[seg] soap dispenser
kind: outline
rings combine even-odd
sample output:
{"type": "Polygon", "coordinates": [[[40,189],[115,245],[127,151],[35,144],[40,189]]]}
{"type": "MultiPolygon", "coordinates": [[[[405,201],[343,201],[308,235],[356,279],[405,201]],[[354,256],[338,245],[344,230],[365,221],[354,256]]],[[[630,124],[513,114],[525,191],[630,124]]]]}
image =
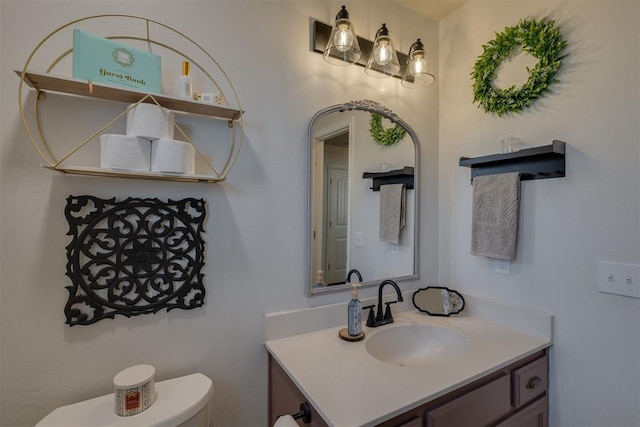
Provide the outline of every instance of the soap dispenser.
{"type": "Polygon", "coordinates": [[[357,283],[352,283],[352,298],[347,306],[348,316],[347,323],[347,327],[339,330],[338,334],[341,339],[350,342],[355,342],[364,340],[365,336],[365,333],[362,329],[362,304],[358,297],[358,292],[357,288],[361,285],[357,283]]]}
{"type": "Polygon", "coordinates": [[[315,288],[320,288],[325,287],[324,278],[324,274],[322,270],[318,270],[317,272],[315,288]]]}
{"type": "Polygon", "coordinates": [[[360,285],[357,283],[352,283],[352,298],[348,305],[348,318],[347,327],[349,336],[354,337],[361,335],[362,331],[362,320],[361,316],[362,310],[362,304],[358,297],[358,291],[357,289],[360,285]]]}

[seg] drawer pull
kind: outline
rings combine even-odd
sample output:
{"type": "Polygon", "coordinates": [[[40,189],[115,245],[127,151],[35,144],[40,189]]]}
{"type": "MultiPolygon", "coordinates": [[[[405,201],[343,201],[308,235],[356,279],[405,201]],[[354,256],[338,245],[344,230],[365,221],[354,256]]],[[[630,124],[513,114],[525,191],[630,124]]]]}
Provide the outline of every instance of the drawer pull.
{"type": "Polygon", "coordinates": [[[542,384],[542,380],[540,377],[536,376],[532,377],[526,384],[526,389],[535,389],[541,382],[542,384]]]}

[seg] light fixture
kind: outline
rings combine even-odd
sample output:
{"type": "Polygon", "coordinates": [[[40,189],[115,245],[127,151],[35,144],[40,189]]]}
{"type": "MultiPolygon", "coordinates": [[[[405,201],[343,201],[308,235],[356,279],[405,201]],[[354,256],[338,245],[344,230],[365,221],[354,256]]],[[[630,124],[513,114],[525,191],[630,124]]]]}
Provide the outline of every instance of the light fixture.
{"type": "Polygon", "coordinates": [[[410,88],[424,88],[429,86],[434,83],[435,79],[434,75],[428,72],[427,63],[425,55],[424,46],[419,38],[415,43],[413,43],[410,49],[404,75],[401,82],[403,86],[410,88]]]}
{"type": "Polygon", "coordinates": [[[376,32],[376,36],[373,44],[373,48],[364,71],[369,75],[375,77],[385,77],[394,76],[401,68],[395,48],[385,23],[383,23],[380,29],[376,32]]]}
{"type": "Polygon", "coordinates": [[[419,38],[411,47],[409,55],[396,51],[385,23],[377,32],[374,42],[356,35],[345,6],[341,10],[336,16],[335,27],[315,20],[311,20],[310,33],[310,50],[321,54],[328,63],[339,65],[349,65],[353,64],[364,67],[367,74],[376,77],[389,77],[396,78],[402,81],[402,85],[409,88],[422,88],[432,85],[436,78],[428,70],[424,46],[419,38]]]}
{"type": "Polygon", "coordinates": [[[323,54],[324,59],[329,63],[335,65],[349,65],[358,61],[362,54],[353,26],[349,18],[349,14],[344,5],[337,15],[334,26],[323,54]]]}

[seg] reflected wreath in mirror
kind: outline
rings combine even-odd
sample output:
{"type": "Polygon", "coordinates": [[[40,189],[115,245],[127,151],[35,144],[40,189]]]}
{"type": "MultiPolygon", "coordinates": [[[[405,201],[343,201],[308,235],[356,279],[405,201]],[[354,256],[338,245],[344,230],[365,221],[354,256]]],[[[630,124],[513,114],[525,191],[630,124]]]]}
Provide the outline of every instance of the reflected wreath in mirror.
{"type": "Polygon", "coordinates": [[[397,143],[405,136],[406,132],[402,127],[397,124],[390,128],[384,129],[382,122],[382,115],[375,113],[371,113],[370,126],[370,133],[376,144],[383,146],[391,146],[397,143]]]}

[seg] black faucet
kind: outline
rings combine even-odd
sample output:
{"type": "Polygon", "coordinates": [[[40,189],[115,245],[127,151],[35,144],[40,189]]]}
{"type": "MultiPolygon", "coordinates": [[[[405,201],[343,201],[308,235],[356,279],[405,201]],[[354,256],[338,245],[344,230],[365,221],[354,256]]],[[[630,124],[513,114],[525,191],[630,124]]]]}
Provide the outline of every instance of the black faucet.
{"type": "Polygon", "coordinates": [[[357,269],[351,269],[347,274],[346,278],[345,283],[351,283],[351,275],[354,274],[358,277],[358,283],[362,283],[362,276],[360,273],[357,269]]]}
{"type": "Polygon", "coordinates": [[[363,309],[369,309],[369,313],[366,325],[369,327],[376,327],[395,322],[394,321],[390,307],[391,304],[403,301],[402,293],[398,285],[393,280],[385,280],[380,283],[378,291],[378,300],[377,313],[374,318],[373,310],[375,305],[363,307],[363,309]],[[382,295],[384,286],[388,284],[392,285],[396,290],[398,299],[394,301],[385,302],[386,308],[383,315],[382,302],[382,295]]]}

